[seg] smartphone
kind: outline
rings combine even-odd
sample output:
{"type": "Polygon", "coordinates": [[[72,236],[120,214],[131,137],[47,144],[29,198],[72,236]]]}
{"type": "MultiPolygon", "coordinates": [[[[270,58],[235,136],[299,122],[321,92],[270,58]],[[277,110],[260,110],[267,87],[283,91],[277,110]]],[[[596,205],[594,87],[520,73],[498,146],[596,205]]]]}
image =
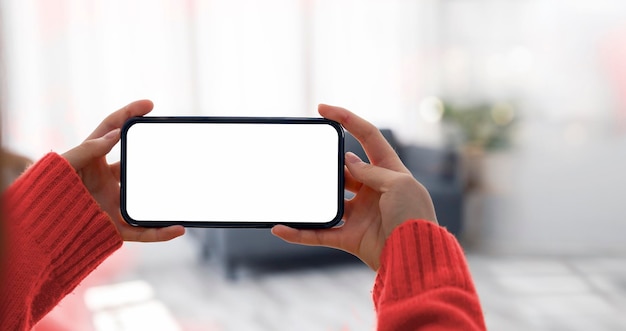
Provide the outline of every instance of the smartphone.
{"type": "Polygon", "coordinates": [[[339,123],[321,118],[227,117],[136,117],[128,120],[121,130],[121,176],[120,180],[122,217],[132,226],[157,227],[178,224],[189,227],[269,227],[280,224],[301,228],[327,228],[336,225],[343,217],[344,189],[344,131],[339,123]]]}

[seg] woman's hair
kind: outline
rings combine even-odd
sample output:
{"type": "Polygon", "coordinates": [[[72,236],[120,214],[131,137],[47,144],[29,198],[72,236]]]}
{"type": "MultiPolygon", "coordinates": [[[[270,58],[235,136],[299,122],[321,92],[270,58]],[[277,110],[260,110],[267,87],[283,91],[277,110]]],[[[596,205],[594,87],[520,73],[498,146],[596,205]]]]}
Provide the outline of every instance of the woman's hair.
{"type": "MultiPolygon", "coordinates": [[[[2,131],[3,123],[2,118],[3,118],[5,106],[5,100],[4,96],[6,91],[5,77],[6,78],[5,72],[4,39],[2,24],[2,12],[0,7],[0,150],[4,147],[2,143],[3,129],[2,131]]],[[[5,181],[4,176],[0,176],[0,200],[0,283],[3,283],[3,276],[6,247],[7,241],[5,228],[4,209],[4,195],[5,181]]],[[[3,166],[5,159],[4,155],[0,152],[0,171],[4,172],[3,166]]]]}
{"type": "MultiPolygon", "coordinates": [[[[4,270],[4,265],[6,257],[5,256],[7,239],[4,227],[5,227],[4,218],[4,199],[3,197],[5,184],[4,181],[4,176],[0,176],[0,187],[4,188],[0,191],[2,198],[0,198],[0,283],[3,283],[2,279],[4,278],[3,274],[4,270]]],[[[0,167],[3,167],[4,161],[5,159],[3,153],[0,153],[0,167]]],[[[4,168],[1,169],[4,173],[4,168]]],[[[0,131],[0,138],[1,136],[1,130],[0,131]]],[[[1,138],[0,141],[1,144],[1,138]]],[[[1,128],[1,123],[0,127],[1,128]]]]}
{"type": "MultiPolygon", "coordinates": [[[[7,150],[0,146],[0,192],[4,192],[8,185],[20,176],[25,169],[32,163],[28,158],[7,150]]],[[[0,272],[3,268],[3,262],[6,257],[4,255],[6,251],[6,245],[8,241],[4,222],[4,199],[2,199],[2,203],[0,205],[0,272]]]]}
{"type": "Polygon", "coordinates": [[[8,150],[4,148],[0,148],[0,170],[1,168],[0,190],[3,191],[16,179],[20,176],[29,165],[32,164],[32,161],[26,157],[8,150]]]}
{"type": "MultiPolygon", "coordinates": [[[[4,200],[5,176],[0,176],[0,187],[2,187],[1,193],[0,204],[0,284],[4,282],[2,280],[4,277],[3,273],[4,271],[4,267],[6,256],[6,246],[8,242],[6,235],[5,227],[4,210],[4,200]]],[[[0,169],[4,174],[4,168],[5,158],[4,153],[0,153],[0,169]]],[[[0,131],[0,138],[1,136],[1,130],[0,131]]],[[[0,127],[1,128],[1,123],[0,127]]]]}

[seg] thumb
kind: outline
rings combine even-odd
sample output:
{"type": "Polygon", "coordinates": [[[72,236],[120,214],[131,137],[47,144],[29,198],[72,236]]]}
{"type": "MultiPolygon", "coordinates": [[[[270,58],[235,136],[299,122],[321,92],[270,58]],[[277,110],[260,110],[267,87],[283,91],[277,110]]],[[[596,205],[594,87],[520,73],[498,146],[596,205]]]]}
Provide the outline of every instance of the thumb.
{"type": "Polygon", "coordinates": [[[287,242],[295,244],[314,246],[323,246],[344,249],[342,246],[342,242],[346,235],[343,228],[319,229],[297,229],[278,224],[271,229],[271,233],[276,236],[287,242]]]}
{"type": "Polygon", "coordinates": [[[75,170],[80,170],[95,159],[104,156],[111,151],[112,148],[116,145],[119,140],[120,134],[120,129],[118,128],[109,132],[100,138],[90,139],[85,141],[80,145],[63,154],[63,155],[75,170]]]}
{"type": "Polygon", "coordinates": [[[394,171],[363,162],[357,155],[349,151],[345,156],[346,165],[350,173],[354,179],[373,189],[378,192],[382,192],[385,191],[385,186],[393,182],[393,180],[405,175],[405,174],[394,171]]]}

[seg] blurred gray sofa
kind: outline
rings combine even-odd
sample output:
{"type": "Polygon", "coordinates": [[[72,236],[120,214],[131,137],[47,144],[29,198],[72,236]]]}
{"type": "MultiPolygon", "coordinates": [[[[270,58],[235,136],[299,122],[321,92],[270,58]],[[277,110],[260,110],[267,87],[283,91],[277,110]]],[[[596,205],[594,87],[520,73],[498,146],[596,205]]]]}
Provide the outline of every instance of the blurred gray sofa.
{"type": "MultiPolygon", "coordinates": [[[[289,244],[273,236],[268,229],[215,229],[211,228],[195,229],[190,231],[200,245],[202,260],[219,265],[228,278],[235,278],[241,265],[262,267],[270,265],[280,267],[298,265],[310,266],[347,261],[356,261],[355,257],[346,252],[324,247],[313,247],[289,244]]],[[[432,148],[414,145],[403,145],[398,142],[391,130],[381,129],[383,134],[415,177],[429,190],[434,203],[440,225],[445,226],[453,234],[458,235],[462,229],[463,187],[460,176],[460,163],[458,154],[453,150],[432,148]]],[[[346,133],[345,150],[354,152],[364,160],[368,160],[359,143],[348,133],[346,133]]]]}

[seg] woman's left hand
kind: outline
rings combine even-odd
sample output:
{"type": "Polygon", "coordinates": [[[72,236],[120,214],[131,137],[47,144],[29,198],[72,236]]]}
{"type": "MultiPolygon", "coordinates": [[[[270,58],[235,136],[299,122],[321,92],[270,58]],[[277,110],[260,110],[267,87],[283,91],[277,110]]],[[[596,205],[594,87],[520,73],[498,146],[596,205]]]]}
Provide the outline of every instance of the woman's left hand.
{"type": "Polygon", "coordinates": [[[120,163],[107,164],[106,156],[120,139],[120,128],[130,117],[142,116],[150,112],[153,107],[153,103],[147,99],[133,102],[108,116],[83,143],[62,155],[75,169],[86,187],[103,210],[109,215],[112,222],[125,241],[157,242],[170,240],[184,234],[185,230],[182,226],[172,226],[161,228],[145,228],[132,226],[125,222],[121,215],[120,208],[120,163]]]}

